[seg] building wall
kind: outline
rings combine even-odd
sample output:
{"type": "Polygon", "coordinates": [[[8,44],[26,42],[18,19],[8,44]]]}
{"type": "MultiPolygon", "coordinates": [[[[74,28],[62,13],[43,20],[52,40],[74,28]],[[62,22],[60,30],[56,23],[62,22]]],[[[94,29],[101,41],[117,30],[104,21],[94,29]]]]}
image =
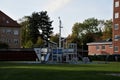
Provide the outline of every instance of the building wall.
{"type": "Polygon", "coordinates": [[[113,50],[114,54],[120,54],[120,0],[114,0],[113,11],[114,9],[113,14],[113,46],[114,46],[113,50]],[[117,26],[116,27],[116,25],[117,25],[117,26]]]}
{"type": "Polygon", "coordinates": [[[88,53],[89,51],[88,55],[104,55],[109,54],[109,55],[113,54],[113,47],[111,45],[105,44],[107,45],[89,45],[88,48],[88,53]],[[105,49],[102,49],[102,46],[105,46],[105,49]],[[97,48],[98,47],[100,48],[97,48]]]}
{"type": "Polygon", "coordinates": [[[21,31],[20,28],[15,27],[17,28],[13,27],[0,27],[0,41],[4,43],[7,43],[8,44],[10,48],[20,48],[21,46],[21,38],[20,35],[21,37],[20,32],[21,31]]]}
{"type": "Polygon", "coordinates": [[[21,28],[19,24],[7,15],[1,11],[0,12],[0,42],[7,43],[9,46],[9,48],[20,48],[21,46],[21,28]]]}

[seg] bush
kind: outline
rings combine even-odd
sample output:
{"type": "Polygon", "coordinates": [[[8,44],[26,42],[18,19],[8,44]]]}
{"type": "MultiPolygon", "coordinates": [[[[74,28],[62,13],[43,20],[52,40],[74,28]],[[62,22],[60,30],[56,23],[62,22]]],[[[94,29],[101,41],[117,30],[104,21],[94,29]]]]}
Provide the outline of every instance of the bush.
{"type": "Polygon", "coordinates": [[[8,44],[4,43],[1,43],[0,41],[0,49],[4,49],[9,48],[8,44]]]}
{"type": "Polygon", "coordinates": [[[120,61],[120,55],[96,55],[92,56],[89,56],[89,58],[93,61],[120,61]],[[117,57],[117,60],[114,58],[117,57]]]}

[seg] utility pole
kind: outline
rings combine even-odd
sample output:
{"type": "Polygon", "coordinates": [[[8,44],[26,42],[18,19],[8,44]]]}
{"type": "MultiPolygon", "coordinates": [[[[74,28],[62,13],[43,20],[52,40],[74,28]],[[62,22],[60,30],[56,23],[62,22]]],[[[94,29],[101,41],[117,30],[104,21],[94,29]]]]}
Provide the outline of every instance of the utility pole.
{"type": "Polygon", "coordinates": [[[59,48],[61,48],[61,29],[62,27],[63,29],[62,24],[60,17],[58,17],[59,21],[59,48]]]}

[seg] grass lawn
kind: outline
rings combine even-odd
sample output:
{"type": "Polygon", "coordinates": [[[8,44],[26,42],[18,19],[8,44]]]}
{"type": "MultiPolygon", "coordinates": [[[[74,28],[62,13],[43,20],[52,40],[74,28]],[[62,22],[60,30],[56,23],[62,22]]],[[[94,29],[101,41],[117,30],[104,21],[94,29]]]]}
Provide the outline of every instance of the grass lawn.
{"type": "Polygon", "coordinates": [[[120,63],[116,63],[100,64],[78,64],[74,65],[70,64],[53,64],[55,65],[47,64],[29,64],[13,63],[8,63],[0,62],[0,80],[120,80],[120,77],[119,76],[115,76],[107,75],[105,74],[116,73],[120,73],[120,63]]]}

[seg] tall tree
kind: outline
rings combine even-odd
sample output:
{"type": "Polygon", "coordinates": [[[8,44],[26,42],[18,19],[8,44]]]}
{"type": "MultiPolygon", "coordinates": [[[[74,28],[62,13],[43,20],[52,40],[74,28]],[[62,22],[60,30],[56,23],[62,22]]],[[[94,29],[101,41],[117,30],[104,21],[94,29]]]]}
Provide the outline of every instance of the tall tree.
{"type": "Polygon", "coordinates": [[[54,21],[51,21],[49,16],[48,16],[46,11],[42,11],[40,12],[36,12],[32,13],[32,15],[31,16],[27,16],[22,19],[21,25],[23,26],[22,29],[22,41],[24,46],[29,40],[30,43],[30,41],[34,44],[32,45],[36,45],[36,43],[41,43],[42,45],[42,43],[39,37],[40,37],[47,42],[48,42],[49,39],[51,34],[52,34],[53,27],[52,26],[52,22],[54,21]]]}
{"type": "Polygon", "coordinates": [[[103,40],[112,39],[112,20],[106,20],[104,23],[104,27],[103,34],[102,38],[103,40]]]}
{"type": "Polygon", "coordinates": [[[33,16],[28,17],[29,21],[29,31],[30,29],[29,33],[30,31],[30,36],[33,43],[36,43],[37,40],[40,35],[46,42],[49,40],[50,36],[52,33],[53,27],[52,26],[52,22],[54,22],[50,20],[49,16],[48,16],[46,11],[41,11],[43,12],[35,12],[31,15],[33,16]],[[41,32],[38,31],[41,30],[41,32]]]}
{"type": "Polygon", "coordinates": [[[50,40],[58,44],[59,44],[59,34],[54,34],[56,35],[52,34],[50,40]]]}
{"type": "Polygon", "coordinates": [[[26,16],[21,19],[20,20],[20,24],[22,27],[21,31],[23,32],[21,32],[22,36],[21,34],[22,39],[21,43],[22,41],[22,47],[26,47],[26,43],[30,40],[29,30],[28,25],[29,25],[28,18],[26,16]]]}
{"type": "Polygon", "coordinates": [[[98,27],[96,27],[100,24],[99,23],[98,19],[93,18],[89,18],[87,19],[83,22],[84,28],[85,31],[86,29],[86,32],[93,33],[98,31],[98,27]]]}
{"type": "MultiPolygon", "coordinates": [[[[70,42],[74,42],[77,43],[79,48],[82,47],[83,44],[85,50],[86,48],[87,50],[87,46],[86,43],[90,42],[95,41],[95,37],[94,39],[95,35],[96,32],[98,34],[100,31],[99,27],[98,29],[99,21],[100,20],[93,18],[89,18],[84,21],[82,22],[84,23],[75,23],[72,29],[72,33],[71,38],[72,36],[71,40],[73,40],[70,42]]],[[[70,39],[70,36],[69,37],[70,39]]]]}

